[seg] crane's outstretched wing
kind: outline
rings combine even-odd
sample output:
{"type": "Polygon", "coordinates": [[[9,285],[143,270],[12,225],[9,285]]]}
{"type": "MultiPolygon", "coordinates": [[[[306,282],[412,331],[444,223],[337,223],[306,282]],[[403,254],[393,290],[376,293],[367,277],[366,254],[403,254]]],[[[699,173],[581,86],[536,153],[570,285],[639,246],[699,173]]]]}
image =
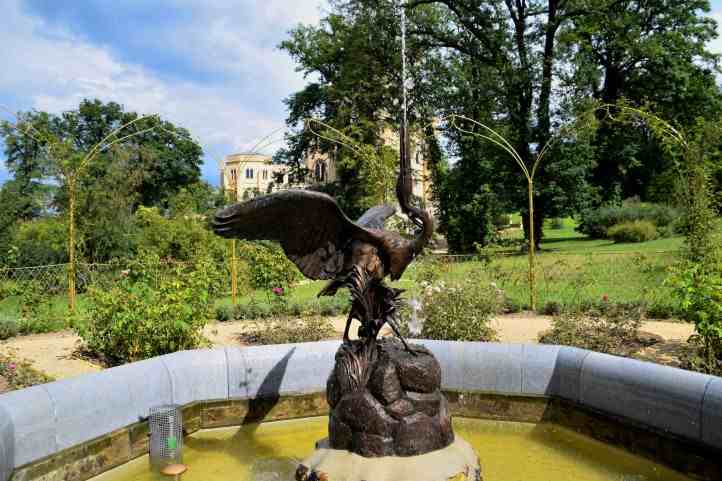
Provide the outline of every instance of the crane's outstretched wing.
{"type": "Polygon", "coordinates": [[[362,227],[370,229],[383,229],[386,221],[390,217],[397,211],[392,205],[386,204],[381,205],[369,208],[357,221],[356,223],[362,227]]]}
{"type": "Polygon", "coordinates": [[[313,279],[331,279],[344,268],[344,249],[348,243],[355,239],[371,242],[376,240],[374,234],[348,219],[333,198],[323,193],[301,190],[287,190],[264,196],[255,198],[247,202],[231,206],[221,211],[214,217],[213,228],[215,233],[224,237],[251,240],[271,240],[279,242],[290,260],[295,263],[306,277],[313,279]]]}

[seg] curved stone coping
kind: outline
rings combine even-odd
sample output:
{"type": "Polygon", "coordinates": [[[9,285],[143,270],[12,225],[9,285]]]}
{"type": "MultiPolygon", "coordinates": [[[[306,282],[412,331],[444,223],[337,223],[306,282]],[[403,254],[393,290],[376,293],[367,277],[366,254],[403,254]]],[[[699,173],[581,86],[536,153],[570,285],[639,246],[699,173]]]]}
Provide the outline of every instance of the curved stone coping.
{"type": "MultiPolygon", "coordinates": [[[[151,406],[168,403],[184,405],[202,401],[263,397],[324,392],[340,341],[326,341],[313,343],[184,351],[99,372],[0,395],[0,481],[6,481],[14,469],[145,419],[151,406]]],[[[416,340],[434,352],[442,366],[442,386],[443,390],[559,398],[722,450],[722,379],[659,365],[567,347],[530,344],[481,343],[416,340]]]]}

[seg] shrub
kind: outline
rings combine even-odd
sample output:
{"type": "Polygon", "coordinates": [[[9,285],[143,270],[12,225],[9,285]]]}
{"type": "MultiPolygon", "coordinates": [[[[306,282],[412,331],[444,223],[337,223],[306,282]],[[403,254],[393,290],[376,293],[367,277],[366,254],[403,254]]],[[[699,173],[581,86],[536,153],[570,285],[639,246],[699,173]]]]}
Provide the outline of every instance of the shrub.
{"type": "Polygon", "coordinates": [[[564,219],[562,218],[552,218],[550,221],[550,225],[551,229],[557,230],[565,228],[564,227],[564,219]]]}
{"type": "Polygon", "coordinates": [[[643,203],[632,201],[626,201],[620,205],[607,205],[593,210],[589,210],[583,213],[577,230],[593,238],[607,238],[608,230],[614,225],[638,221],[649,221],[656,227],[658,234],[662,236],[674,234],[677,229],[677,224],[680,214],[678,210],[662,204],[643,203]]]}
{"type": "Polygon", "coordinates": [[[625,310],[617,311],[612,308],[605,312],[594,310],[587,312],[576,311],[563,313],[555,317],[552,322],[552,329],[540,336],[540,343],[567,345],[605,353],[620,354],[627,354],[630,348],[636,345],[638,338],[638,330],[642,322],[641,316],[629,316],[625,310]]]}
{"type": "Polygon", "coordinates": [[[444,271],[448,270],[448,266],[440,260],[431,256],[427,256],[422,260],[414,265],[414,278],[417,283],[421,283],[425,282],[430,284],[439,281],[444,271]]]}
{"type": "Polygon", "coordinates": [[[20,328],[18,324],[15,320],[9,319],[2,319],[0,322],[0,340],[5,340],[17,336],[20,332],[20,328]]]}
{"type": "Polygon", "coordinates": [[[224,322],[229,321],[233,319],[233,307],[227,305],[217,306],[216,310],[215,317],[217,321],[224,322]]]}
{"type": "Polygon", "coordinates": [[[67,261],[67,226],[62,219],[54,217],[48,217],[21,223],[15,231],[11,242],[14,253],[13,259],[14,265],[22,267],[63,263],[67,261]]]}
{"type": "Polygon", "coordinates": [[[257,289],[270,290],[274,288],[285,288],[303,277],[298,269],[285,255],[278,244],[242,241],[238,242],[239,256],[248,262],[247,268],[251,286],[257,289]]]}
{"type": "Polygon", "coordinates": [[[691,263],[683,267],[678,267],[669,280],[675,290],[685,319],[692,321],[695,325],[696,336],[694,340],[698,347],[698,355],[691,359],[696,369],[713,374],[722,374],[722,266],[716,269],[711,269],[707,266],[691,263]]]}
{"type": "MultiPolygon", "coordinates": [[[[421,308],[419,314],[422,319],[420,334],[422,338],[444,340],[473,341],[489,341],[496,339],[496,333],[488,324],[493,315],[500,311],[504,303],[504,294],[493,286],[483,287],[474,281],[468,281],[447,287],[443,282],[426,286],[421,296],[421,308]]],[[[402,311],[404,323],[408,325],[409,309],[402,311]]]]}
{"type": "Polygon", "coordinates": [[[322,318],[316,317],[312,317],[298,321],[281,321],[258,323],[246,332],[240,335],[240,340],[250,344],[280,344],[318,341],[327,339],[335,335],[335,331],[329,322],[322,318]]]}
{"type": "Polygon", "coordinates": [[[8,384],[9,390],[21,389],[35,385],[50,382],[54,380],[52,377],[48,376],[43,373],[32,368],[32,364],[28,361],[24,360],[16,360],[4,354],[0,354],[0,377],[4,377],[8,384]]]}
{"type": "Polygon", "coordinates": [[[654,224],[648,221],[634,221],[614,225],[607,230],[607,237],[612,239],[618,243],[622,243],[626,242],[631,243],[644,242],[656,239],[658,236],[657,228],[654,224]]]}
{"type": "Polygon", "coordinates": [[[214,290],[215,266],[210,259],[201,257],[192,267],[174,266],[170,275],[156,276],[157,256],[142,257],[132,268],[130,275],[124,277],[110,290],[90,289],[89,294],[89,304],[87,308],[87,319],[75,326],[87,349],[111,366],[181,350],[197,348],[203,344],[202,330],[210,313],[210,292],[214,290]]]}

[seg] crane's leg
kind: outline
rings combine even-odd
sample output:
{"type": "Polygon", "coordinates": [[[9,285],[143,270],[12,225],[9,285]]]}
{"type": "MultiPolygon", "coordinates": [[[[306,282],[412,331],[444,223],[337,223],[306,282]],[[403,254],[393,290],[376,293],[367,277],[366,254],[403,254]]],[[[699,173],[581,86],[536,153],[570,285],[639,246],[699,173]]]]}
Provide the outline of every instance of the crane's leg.
{"type": "Polygon", "coordinates": [[[400,330],[396,322],[393,318],[389,317],[386,321],[392,329],[396,336],[400,339],[404,346],[406,350],[413,355],[416,356],[416,352],[410,348],[403,336],[401,335],[400,330]]]}
{"type": "Polygon", "coordinates": [[[344,332],[343,337],[343,342],[346,343],[350,343],[349,335],[349,331],[350,327],[353,317],[353,308],[349,313],[346,323],[344,332]]]}

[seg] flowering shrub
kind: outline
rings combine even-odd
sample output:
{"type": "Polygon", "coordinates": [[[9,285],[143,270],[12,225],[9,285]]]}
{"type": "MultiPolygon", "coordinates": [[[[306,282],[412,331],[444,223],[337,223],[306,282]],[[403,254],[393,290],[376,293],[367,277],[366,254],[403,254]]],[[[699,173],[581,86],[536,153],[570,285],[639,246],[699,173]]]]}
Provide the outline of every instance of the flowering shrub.
{"type": "Polygon", "coordinates": [[[5,390],[10,390],[21,389],[35,385],[54,381],[52,378],[32,368],[31,363],[27,361],[18,361],[4,354],[0,354],[0,377],[4,379],[7,385],[4,389],[0,385],[0,394],[5,390]]]}
{"type": "Polygon", "coordinates": [[[415,322],[420,324],[420,334],[422,338],[444,340],[471,341],[490,341],[496,339],[496,332],[489,325],[492,316],[501,311],[504,301],[504,293],[493,284],[483,285],[473,281],[469,281],[448,285],[442,281],[434,283],[421,282],[423,290],[419,302],[421,307],[414,310],[420,319],[412,318],[406,309],[404,313],[407,326],[414,327],[415,322]]]}
{"type": "Polygon", "coordinates": [[[690,340],[699,346],[698,355],[687,360],[690,368],[707,372],[711,374],[722,374],[722,268],[715,269],[697,264],[690,264],[684,268],[678,268],[668,280],[673,285],[677,296],[681,302],[681,307],[686,319],[694,322],[696,335],[690,340]]]}
{"type": "Polygon", "coordinates": [[[336,334],[331,324],[326,320],[316,316],[297,321],[288,321],[290,320],[263,322],[255,323],[251,328],[244,333],[240,335],[240,340],[249,344],[258,344],[263,345],[321,341],[334,337],[336,334]]]}
{"type": "Polygon", "coordinates": [[[103,359],[107,364],[116,365],[181,350],[197,348],[203,344],[202,330],[210,313],[211,293],[217,290],[215,264],[209,259],[200,259],[192,266],[175,266],[171,275],[155,272],[152,268],[158,264],[154,258],[139,261],[138,265],[128,276],[124,276],[109,290],[92,289],[89,294],[88,318],[78,323],[76,329],[91,353],[103,359]]]}

